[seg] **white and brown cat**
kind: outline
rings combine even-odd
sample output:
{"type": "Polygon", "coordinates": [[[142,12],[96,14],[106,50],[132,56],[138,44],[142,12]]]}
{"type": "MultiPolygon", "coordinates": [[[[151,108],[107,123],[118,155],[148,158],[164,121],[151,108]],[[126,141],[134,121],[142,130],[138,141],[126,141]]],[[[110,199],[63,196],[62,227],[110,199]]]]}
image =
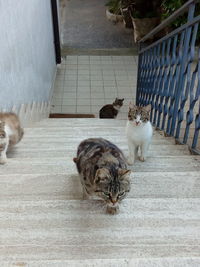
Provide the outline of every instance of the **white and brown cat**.
{"type": "Polygon", "coordinates": [[[128,159],[127,161],[129,165],[133,165],[135,160],[138,155],[138,151],[140,148],[140,154],[139,158],[141,161],[145,161],[147,157],[147,152],[152,139],[153,131],[153,129],[150,121],[150,117],[151,105],[146,105],[148,106],[142,107],[136,106],[131,103],[129,105],[128,120],[126,128],[126,133],[128,141],[129,154],[128,159]]]}
{"type": "Polygon", "coordinates": [[[116,118],[118,114],[120,109],[123,105],[124,98],[122,99],[116,98],[114,102],[112,103],[114,104],[109,104],[105,105],[100,109],[99,114],[99,118],[104,119],[114,119],[116,118]]]}
{"type": "Polygon", "coordinates": [[[16,144],[22,139],[24,132],[20,125],[20,123],[19,119],[17,115],[13,113],[0,113],[0,164],[5,164],[7,160],[7,156],[6,155],[8,148],[9,148],[16,144]]]}

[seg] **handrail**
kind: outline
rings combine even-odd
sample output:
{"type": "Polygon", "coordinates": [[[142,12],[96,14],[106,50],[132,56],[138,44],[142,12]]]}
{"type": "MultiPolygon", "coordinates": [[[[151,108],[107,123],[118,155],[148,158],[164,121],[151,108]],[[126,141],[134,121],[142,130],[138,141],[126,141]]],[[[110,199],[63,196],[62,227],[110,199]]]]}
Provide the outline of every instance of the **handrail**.
{"type": "Polygon", "coordinates": [[[188,11],[190,5],[196,3],[200,1],[198,0],[190,0],[182,6],[182,7],[177,10],[171,15],[156,27],[142,38],[139,42],[140,43],[141,43],[147,40],[152,37],[163,29],[176,19],[178,17],[182,15],[188,11]]]}
{"type": "Polygon", "coordinates": [[[165,40],[170,38],[177,34],[179,32],[193,25],[199,21],[200,19],[200,15],[198,16],[192,21],[188,22],[177,29],[175,29],[175,30],[171,32],[167,35],[157,41],[145,48],[142,48],[139,52],[139,54],[144,52],[149,49],[162,42],[165,40]]]}

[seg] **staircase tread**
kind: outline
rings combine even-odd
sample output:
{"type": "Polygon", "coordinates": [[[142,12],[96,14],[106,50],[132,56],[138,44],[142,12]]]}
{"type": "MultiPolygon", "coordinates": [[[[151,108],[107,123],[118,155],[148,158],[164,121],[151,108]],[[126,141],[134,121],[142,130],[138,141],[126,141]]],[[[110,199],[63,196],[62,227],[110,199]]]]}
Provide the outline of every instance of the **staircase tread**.
{"type": "Polygon", "coordinates": [[[77,146],[82,139],[92,136],[107,138],[118,145],[127,156],[128,148],[125,133],[126,121],[91,119],[48,119],[36,124],[34,128],[26,128],[23,140],[8,155],[8,164],[0,166],[0,230],[1,234],[0,247],[0,258],[1,266],[31,266],[35,267],[46,266],[71,266],[108,266],[112,267],[131,266],[131,260],[138,266],[150,267],[169,262],[169,266],[178,263],[181,267],[191,263],[196,267],[200,262],[200,156],[189,155],[187,146],[175,145],[173,138],[164,138],[160,132],[155,131],[147,162],[136,161],[134,165],[129,167],[133,171],[131,178],[132,187],[128,197],[122,202],[119,214],[112,216],[106,214],[104,204],[99,199],[82,200],[82,192],[80,182],[75,165],[72,159],[76,154],[77,146]]]}
{"type": "MultiPolygon", "coordinates": [[[[158,267],[165,266],[188,267],[196,267],[200,265],[200,257],[187,257],[181,258],[183,257],[177,258],[179,257],[169,258],[165,257],[165,258],[161,257],[162,258],[138,258],[132,259],[134,258],[126,259],[122,258],[116,259],[100,259],[78,260],[80,259],[72,260],[46,260],[34,261],[26,260],[25,262],[21,262],[21,267],[23,263],[30,267],[66,267],[66,266],[73,267],[100,267],[104,266],[109,267],[128,267],[132,266],[139,267],[139,266],[146,267],[158,267]]],[[[14,267],[19,266],[20,262],[14,261],[1,261],[2,264],[1,267],[14,267]]]]}

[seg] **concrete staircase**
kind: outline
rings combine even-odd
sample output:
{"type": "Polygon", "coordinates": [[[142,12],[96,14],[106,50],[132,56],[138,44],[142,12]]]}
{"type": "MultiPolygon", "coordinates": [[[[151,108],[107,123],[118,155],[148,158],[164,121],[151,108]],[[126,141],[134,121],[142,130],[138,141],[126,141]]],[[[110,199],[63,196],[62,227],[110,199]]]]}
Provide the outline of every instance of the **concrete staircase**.
{"type": "Polygon", "coordinates": [[[128,198],[122,203],[120,213],[113,216],[105,214],[102,202],[98,200],[82,200],[81,189],[76,169],[72,159],[75,155],[77,147],[80,141],[88,137],[104,137],[116,144],[127,154],[128,150],[125,134],[125,120],[73,119],[48,119],[38,123],[32,128],[26,128],[23,141],[10,153],[7,165],[0,166],[0,266],[27,266],[41,267],[107,266],[111,267],[132,266],[200,266],[200,157],[190,155],[186,146],[174,145],[174,138],[164,138],[160,132],[155,132],[148,160],[143,163],[137,160],[133,167],[132,188],[128,198]]]}

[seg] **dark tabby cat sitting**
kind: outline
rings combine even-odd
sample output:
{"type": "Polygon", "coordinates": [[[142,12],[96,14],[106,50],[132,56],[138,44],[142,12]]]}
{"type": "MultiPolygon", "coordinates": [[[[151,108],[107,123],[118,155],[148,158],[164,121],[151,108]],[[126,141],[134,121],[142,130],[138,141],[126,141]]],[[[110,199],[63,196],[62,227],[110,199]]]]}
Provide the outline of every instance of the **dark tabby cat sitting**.
{"type": "Polygon", "coordinates": [[[114,102],[112,103],[114,104],[108,104],[102,107],[100,111],[99,112],[99,118],[116,118],[117,114],[118,114],[119,110],[123,104],[124,99],[125,98],[121,99],[116,98],[114,102]]]}
{"type": "Polygon", "coordinates": [[[107,212],[111,214],[115,214],[119,208],[119,202],[125,197],[127,193],[130,189],[130,183],[129,178],[131,171],[127,169],[126,161],[122,152],[117,146],[106,140],[101,138],[90,138],[82,141],[78,147],[77,156],[74,160],[76,164],[80,177],[83,189],[83,197],[88,199],[89,195],[95,195],[100,197],[106,202],[107,206],[107,212]]]}

